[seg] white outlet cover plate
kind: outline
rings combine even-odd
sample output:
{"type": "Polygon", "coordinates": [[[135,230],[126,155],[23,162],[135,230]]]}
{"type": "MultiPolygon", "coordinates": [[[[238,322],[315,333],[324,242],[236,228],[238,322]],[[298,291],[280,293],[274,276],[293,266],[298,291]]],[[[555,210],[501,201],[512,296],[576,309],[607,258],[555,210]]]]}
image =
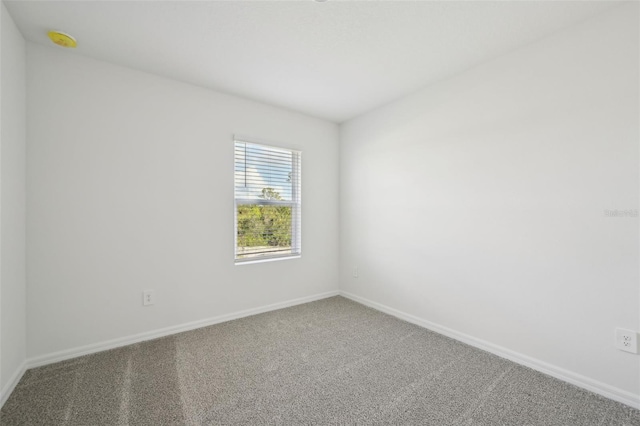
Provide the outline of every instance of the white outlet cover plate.
{"type": "Polygon", "coordinates": [[[637,340],[637,333],[632,330],[617,328],[616,331],[616,337],[615,342],[616,348],[620,349],[620,350],[636,354],[638,353],[637,340]]]}
{"type": "Polygon", "coordinates": [[[155,291],[153,290],[146,290],[144,291],[143,292],[143,305],[146,306],[155,304],[155,291]]]}

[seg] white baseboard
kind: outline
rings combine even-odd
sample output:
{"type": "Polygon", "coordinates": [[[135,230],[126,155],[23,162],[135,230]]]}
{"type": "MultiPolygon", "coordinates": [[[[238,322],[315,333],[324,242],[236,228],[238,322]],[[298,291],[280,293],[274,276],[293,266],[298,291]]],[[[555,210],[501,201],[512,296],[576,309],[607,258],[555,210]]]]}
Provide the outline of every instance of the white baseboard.
{"type": "Polygon", "coordinates": [[[289,307],[339,295],[338,290],[299,298],[255,308],[209,318],[124,337],[43,355],[31,358],[27,360],[27,368],[32,368],[46,365],[86,355],[116,348],[166,336],[233,320],[275,310],[289,307]]]}
{"type": "Polygon", "coordinates": [[[116,339],[57,352],[28,359],[14,374],[9,382],[0,393],[0,408],[4,404],[27,369],[45,365],[111,349],[212,325],[237,319],[340,295],[359,303],[478,348],[572,384],[608,398],[625,404],[640,410],[640,396],[530,357],[480,339],[456,331],[345,291],[332,291],[311,296],[300,298],[187,323],[116,339]]]}
{"type": "Polygon", "coordinates": [[[640,409],[640,396],[564,369],[511,350],[437,324],[370,300],[345,291],[340,291],[340,295],[359,303],[446,336],[512,361],[579,387],[621,403],[640,409]]]}
{"type": "Polygon", "coordinates": [[[2,408],[15,388],[27,369],[27,364],[24,360],[21,365],[16,370],[4,388],[0,390],[0,409],[2,408]]]}

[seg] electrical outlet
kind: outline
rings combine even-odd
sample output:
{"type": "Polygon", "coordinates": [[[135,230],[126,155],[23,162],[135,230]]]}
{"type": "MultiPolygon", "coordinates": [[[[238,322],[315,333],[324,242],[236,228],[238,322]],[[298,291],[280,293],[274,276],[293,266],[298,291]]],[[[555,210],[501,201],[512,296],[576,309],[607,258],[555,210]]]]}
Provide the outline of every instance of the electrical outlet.
{"type": "Polygon", "coordinates": [[[155,291],[153,290],[144,290],[143,293],[143,305],[146,306],[155,304],[155,291]]]}
{"type": "Polygon", "coordinates": [[[354,278],[358,278],[358,267],[356,266],[353,268],[352,275],[354,278]]]}
{"type": "Polygon", "coordinates": [[[625,329],[617,328],[616,331],[616,341],[615,339],[616,347],[620,350],[636,354],[638,353],[637,342],[637,333],[634,331],[625,329]]]}

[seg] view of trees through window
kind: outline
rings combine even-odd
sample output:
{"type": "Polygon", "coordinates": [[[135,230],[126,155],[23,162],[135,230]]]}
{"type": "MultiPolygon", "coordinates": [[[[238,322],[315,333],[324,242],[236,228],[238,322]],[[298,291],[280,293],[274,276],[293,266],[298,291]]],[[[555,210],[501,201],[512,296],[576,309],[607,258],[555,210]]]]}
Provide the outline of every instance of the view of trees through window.
{"type": "Polygon", "coordinates": [[[301,152],[292,150],[243,141],[235,140],[234,165],[234,186],[236,230],[235,243],[235,263],[257,260],[261,258],[280,258],[301,255],[301,152]]]}
{"type": "MultiPolygon", "coordinates": [[[[250,257],[269,254],[285,254],[291,252],[292,227],[292,207],[280,205],[240,204],[237,208],[237,253],[239,257],[250,257]]],[[[282,200],[280,194],[272,188],[263,188],[261,198],[265,200],[282,200]]]]}

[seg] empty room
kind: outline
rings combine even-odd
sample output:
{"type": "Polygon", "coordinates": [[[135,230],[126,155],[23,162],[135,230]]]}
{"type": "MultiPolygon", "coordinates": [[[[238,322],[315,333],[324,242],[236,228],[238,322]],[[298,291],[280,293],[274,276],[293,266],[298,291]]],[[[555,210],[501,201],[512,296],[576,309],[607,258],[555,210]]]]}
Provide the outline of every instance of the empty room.
{"type": "Polygon", "coordinates": [[[640,2],[634,1],[351,1],[347,0],[233,1],[0,0],[0,425],[30,425],[449,425],[640,426],[640,2]]]}

